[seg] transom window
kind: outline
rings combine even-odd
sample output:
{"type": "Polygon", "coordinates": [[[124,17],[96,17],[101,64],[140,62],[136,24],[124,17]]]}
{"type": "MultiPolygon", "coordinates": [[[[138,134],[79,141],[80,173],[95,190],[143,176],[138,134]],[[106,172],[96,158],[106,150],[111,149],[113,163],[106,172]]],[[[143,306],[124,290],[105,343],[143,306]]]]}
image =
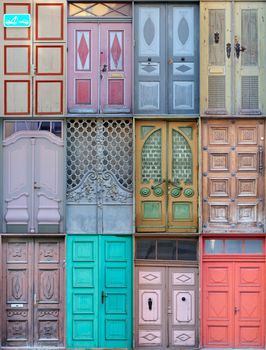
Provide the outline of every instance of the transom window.
{"type": "Polygon", "coordinates": [[[22,120],[18,121],[5,121],[4,124],[4,139],[8,138],[9,137],[13,134],[20,131],[47,131],[51,133],[60,138],[64,137],[63,136],[62,131],[62,121],[35,121],[22,120]]]}
{"type": "Polygon", "coordinates": [[[108,17],[123,18],[127,17],[131,17],[132,12],[131,11],[131,7],[130,3],[92,3],[94,2],[81,3],[69,3],[69,14],[68,12],[69,17],[80,17],[84,18],[89,17],[89,18],[108,17]]]}
{"type": "Polygon", "coordinates": [[[156,240],[152,239],[141,239],[136,241],[136,259],[155,260],[184,260],[197,261],[197,240],[186,240],[164,239],[160,239],[156,240]]]}
{"type": "Polygon", "coordinates": [[[254,240],[248,239],[244,240],[234,239],[211,239],[205,241],[205,254],[263,254],[263,239],[254,240]]]}

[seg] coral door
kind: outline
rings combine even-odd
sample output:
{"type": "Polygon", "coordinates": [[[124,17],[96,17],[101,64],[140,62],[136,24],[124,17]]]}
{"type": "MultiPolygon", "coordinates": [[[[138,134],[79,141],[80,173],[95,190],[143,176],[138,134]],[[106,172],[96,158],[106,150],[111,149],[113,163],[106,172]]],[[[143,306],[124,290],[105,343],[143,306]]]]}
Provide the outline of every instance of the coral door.
{"type": "Polygon", "coordinates": [[[131,23],[93,23],[69,23],[69,29],[68,74],[69,78],[68,83],[68,109],[70,113],[129,113],[131,110],[131,23]]]}
{"type": "Polygon", "coordinates": [[[136,195],[136,214],[137,230],[140,232],[163,232],[167,231],[178,232],[195,232],[197,228],[197,126],[195,122],[144,121],[136,123],[136,184],[137,188],[136,195]]]}
{"type": "Polygon", "coordinates": [[[10,238],[3,241],[3,252],[2,256],[3,278],[2,311],[2,346],[17,349],[21,347],[31,347],[35,349],[41,347],[63,347],[64,343],[64,280],[63,271],[64,249],[64,243],[62,239],[42,238],[10,238]]]}
{"type": "Polygon", "coordinates": [[[197,288],[197,270],[192,268],[180,267],[169,267],[141,266],[136,268],[136,281],[137,285],[136,292],[136,347],[155,347],[160,349],[180,347],[197,347],[198,340],[197,331],[197,298],[196,294],[197,288]]]}
{"type": "Polygon", "coordinates": [[[215,347],[228,348],[257,348],[264,347],[265,341],[265,337],[264,324],[265,320],[264,287],[264,263],[254,262],[209,262],[204,264],[203,275],[203,346],[215,348],[215,347]]]}

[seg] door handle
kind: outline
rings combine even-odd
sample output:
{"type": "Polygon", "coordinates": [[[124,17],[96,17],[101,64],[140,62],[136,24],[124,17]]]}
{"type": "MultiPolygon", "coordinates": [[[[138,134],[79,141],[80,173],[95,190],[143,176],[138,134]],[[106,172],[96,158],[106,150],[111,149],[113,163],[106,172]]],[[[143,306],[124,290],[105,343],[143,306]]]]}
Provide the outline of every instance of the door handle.
{"type": "Polygon", "coordinates": [[[103,305],[105,301],[105,300],[108,296],[108,294],[103,291],[102,290],[101,297],[101,301],[103,305]]]}
{"type": "Polygon", "coordinates": [[[149,298],[148,301],[148,306],[149,310],[152,310],[152,298],[149,298]]]}
{"type": "Polygon", "coordinates": [[[168,64],[173,64],[173,58],[169,58],[168,60],[168,64]]]}
{"type": "Polygon", "coordinates": [[[240,55],[240,52],[244,52],[246,49],[246,47],[243,47],[237,40],[235,44],[236,57],[239,59],[240,55]]]}
{"type": "Polygon", "coordinates": [[[40,189],[41,187],[37,185],[37,182],[34,182],[34,189],[40,189]]]}
{"type": "Polygon", "coordinates": [[[33,298],[34,300],[33,301],[34,305],[37,305],[37,297],[35,292],[33,298]]]}
{"type": "Polygon", "coordinates": [[[165,179],[161,179],[163,180],[159,183],[155,185],[153,185],[152,184],[151,189],[154,189],[159,186],[166,182],[166,180],[165,179]]]}
{"type": "Polygon", "coordinates": [[[263,157],[264,159],[263,155],[264,151],[263,153],[263,146],[260,145],[258,148],[258,153],[259,169],[259,174],[262,175],[263,175],[264,169],[264,161],[263,157]]]}
{"type": "Polygon", "coordinates": [[[101,71],[104,72],[108,71],[107,70],[107,64],[104,64],[101,71]]]}
{"type": "Polygon", "coordinates": [[[236,307],[234,307],[234,312],[235,314],[240,311],[240,309],[236,307]]]}
{"type": "Polygon", "coordinates": [[[231,43],[227,43],[226,46],[226,50],[228,60],[229,59],[231,55],[231,43]]]}

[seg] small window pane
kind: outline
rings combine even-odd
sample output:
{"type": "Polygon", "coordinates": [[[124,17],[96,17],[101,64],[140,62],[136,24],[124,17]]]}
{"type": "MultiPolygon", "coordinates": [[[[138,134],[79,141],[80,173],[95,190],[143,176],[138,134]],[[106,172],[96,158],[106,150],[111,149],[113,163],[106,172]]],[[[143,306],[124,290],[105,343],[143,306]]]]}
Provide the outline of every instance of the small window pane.
{"type": "Polygon", "coordinates": [[[263,252],[263,241],[261,240],[245,240],[245,253],[248,254],[262,254],[263,252]]]}
{"type": "Polygon", "coordinates": [[[176,241],[174,240],[158,240],[157,243],[157,259],[164,260],[176,260],[176,241]]]}
{"type": "Polygon", "coordinates": [[[197,259],[197,242],[195,241],[182,240],[178,240],[178,260],[192,260],[196,261],[197,259]]]}
{"type": "Polygon", "coordinates": [[[151,240],[139,240],[137,241],[136,250],[136,258],[139,259],[155,259],[155,241],[151,240]]]}
{"type": "Polygon", "coordinates": [[[206,240],[205,243],[205,250],[206,254],[222,254],[223,252],[223,240],[217,240],[211,239],[213,240],[206,240]]]}
{"type": "Polygon", "coordinates": [[[242,252],[242,240],[225,240],[225,254],[241,254],[242,252]]]}

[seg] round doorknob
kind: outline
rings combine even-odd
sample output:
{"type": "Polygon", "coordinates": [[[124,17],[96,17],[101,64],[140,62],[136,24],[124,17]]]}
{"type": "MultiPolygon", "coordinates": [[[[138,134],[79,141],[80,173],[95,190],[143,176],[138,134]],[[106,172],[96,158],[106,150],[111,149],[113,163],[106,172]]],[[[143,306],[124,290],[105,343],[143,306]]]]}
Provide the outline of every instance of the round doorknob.
{"type": "Polygon", "coordinates": [[[184,297],[182,297],[181,300],[184,301],[187,299],[184,297]]]}

